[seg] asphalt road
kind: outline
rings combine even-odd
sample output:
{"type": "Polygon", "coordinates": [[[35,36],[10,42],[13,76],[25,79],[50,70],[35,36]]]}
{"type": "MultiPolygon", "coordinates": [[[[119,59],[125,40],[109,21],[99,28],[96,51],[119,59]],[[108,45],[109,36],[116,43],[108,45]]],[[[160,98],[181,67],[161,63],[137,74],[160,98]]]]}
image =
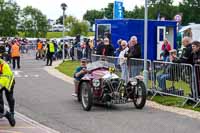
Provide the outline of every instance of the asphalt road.
{"type": "Polygon", "coordinates": [[[70,84],[65,82],[50,75],[42,69],[45,67],[45,62],[41,61],[34,60],[34,57],[29,55],[24,55],[21,60],[22,62],[21,69],[16,71],[15,70],[16,80],[15,94],[16,100],[16,111],[17,111],[27,116],[40,123],[63,133],[134,133],[190,133],[200,133],[200,120],[191,118],[173,113],[166,112],[149,107],[146,106],[143,110],[139,110],[135,109],[133,104],[121,105],[112,106],[111,108],[102,107],[102,106],[94,106],[90,112],[84,112],[80,104],[71,96],[74,87],[70,84]]]}

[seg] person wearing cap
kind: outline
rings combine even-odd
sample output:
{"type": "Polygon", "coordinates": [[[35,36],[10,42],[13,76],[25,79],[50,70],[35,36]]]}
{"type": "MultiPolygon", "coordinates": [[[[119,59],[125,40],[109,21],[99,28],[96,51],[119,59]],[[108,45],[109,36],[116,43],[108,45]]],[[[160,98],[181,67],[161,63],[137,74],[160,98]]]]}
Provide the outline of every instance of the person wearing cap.
{"type": "MultiPolygon", "coordinates": [[[[167,64],[166,66],[165,64],[164,72],[160,74],[157,75],[156,78],[157,76],[158,86],[158,90],[162,91],[166,90],[166,80],[175,80],[179,74],[174,70],[177,70],[176,66],[172,64],[167,64]]],[[[165,60],[168,62],[173,62],[173,59],[174,61],[177,57],[176,54],[177,56],[177,51],[174,49],[173,49],[169,51],[170,56],[165,60]]]]}
{"type": "Polygon", "coordinates": [[[86,68],[87,62],[88,62],[86,58],[82,58],[80,64],[80,66],[76,68],[74,75],[74,79],[76,80],[74,80],[76,88],[75,86],[75,93],[71,95],[76,96],[77,96],[78,92],[78,86],[77,88],[78,83],[81,79],[83,76],[84,78],[84,76],[87,72],[86,68]]]}
{"type": "Polygon", "coordinates": [[[13,94],[14,96],[14,88],[15,82],[13,73],[10,68],[9,66],[4,60],[0,59],[0,116],[2,117],[6,117],[8,119],[9,123],[11,126],[15,126],[14,109],[15,104],[15,100],[13,94]],[[4,102],[3,95],[3,91],[5,91],[5,95],[9,106],[9,111],[6,111],[4,108],[4,102]]]}
{"type": "Polygon", "coordinates": [[[55,47],[53,42],[52,41],[48,43],[47,44],[47,61],[46,66],[52,66],[53,59],[53,55],[55,51],[55,47]]]}
{"type": "Polygon", "coordinates": [[[80,66],[76,68],[74,75],[74,78],[79,81],[80,81],[80,79],[88,72],[86,71],[87,59],[86,58],[82,58],[81,61],[80,66]]]}

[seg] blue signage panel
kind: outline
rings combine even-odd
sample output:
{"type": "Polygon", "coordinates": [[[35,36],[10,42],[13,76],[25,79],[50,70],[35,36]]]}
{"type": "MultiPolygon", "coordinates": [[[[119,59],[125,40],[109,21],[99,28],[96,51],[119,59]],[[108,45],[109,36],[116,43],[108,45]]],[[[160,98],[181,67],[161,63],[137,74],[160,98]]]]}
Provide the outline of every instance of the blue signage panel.
{"type": "Polygon", "coordinates": [[[114,11],[113,18],[116,19],[122,19],[124,17],[123,8],[123,2],[121,1],[115,1],[114,4],[114,11]]]}

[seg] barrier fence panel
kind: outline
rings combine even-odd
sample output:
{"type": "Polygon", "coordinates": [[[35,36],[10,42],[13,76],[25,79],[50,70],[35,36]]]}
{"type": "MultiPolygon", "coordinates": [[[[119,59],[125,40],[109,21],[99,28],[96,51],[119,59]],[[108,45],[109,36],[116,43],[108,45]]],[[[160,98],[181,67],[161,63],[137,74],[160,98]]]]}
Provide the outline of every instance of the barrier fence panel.
{"type": "MultiPolygon", "coordinates": [[[[130,77],[134,77],[139,75],[143,75],[144,67],[144,59],[130,58],[132,59],[128,60],[128,65],[129,75],[130,77]]],[[[150,60],[147,60],[147,65],[148,77],[149,81],[148,79],[148,91],[149,89],[149,88],[153,88],[153,84],[152,80],[153,82],[153,77],[151,72],[152,68],[152,65],[150,60]]]]}
{"type": "Polygon", "coordinates": [[[77,48],[74,48],[74,59],[77,60],[78,60],[78,52],[77,48]]]}
{"type": "Polygon", "coordinates": [[[152,98],[158,93],[161,94],[176,96],[186,98],[186,101],[182,104],[184,105],[186,103],[188,99],[194,100],[195,101],[196,96],[194,84],[194,75],[193,66],[188,64],[179,64],[167,62],[154,61],[153,64],[153,71],[152,73],[154,77],[154,87],[156,90],[156,92],[152,98]]]}
{"type": "Polygon", "coordinates": [[[195,82],[196,94],[198,101],[193,107],[195,108],[196,107],[200,104],[200,65],[197,65],[197,63],[194,67],[194,76],[195,82]]]}
{"type": "Polygon", "coordinates": [[[20,49],[21,53],[28,53],[30,51],[35,51],[36,49],[36,45],[20,45],[20,49]]]}

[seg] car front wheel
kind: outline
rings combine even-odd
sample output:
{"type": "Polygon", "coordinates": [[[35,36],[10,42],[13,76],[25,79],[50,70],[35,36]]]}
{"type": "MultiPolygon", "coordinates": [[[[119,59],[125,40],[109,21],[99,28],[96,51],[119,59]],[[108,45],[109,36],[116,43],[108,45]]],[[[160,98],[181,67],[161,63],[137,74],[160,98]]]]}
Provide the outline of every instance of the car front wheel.
{"type": "Polygon", "coordinates": [[[81,82],[81,88],[80,89],[81,93],[80,97],[81,95],[81,100],[82,106],[85,111],[90,111],[93,103],[93,97],[91,85],[87,82],[83,82],[82,84],[81,82]]]}

